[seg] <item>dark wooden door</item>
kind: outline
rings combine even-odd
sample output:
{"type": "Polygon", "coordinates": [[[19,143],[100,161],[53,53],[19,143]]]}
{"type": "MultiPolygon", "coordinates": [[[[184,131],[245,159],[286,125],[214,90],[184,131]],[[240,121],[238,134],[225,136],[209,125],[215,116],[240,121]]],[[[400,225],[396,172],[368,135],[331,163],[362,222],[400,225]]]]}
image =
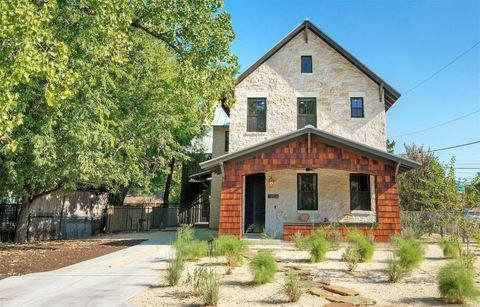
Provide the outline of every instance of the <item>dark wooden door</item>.
{"type": "Polygon", "coordinates": [[[248,229],[253,232],[261,232],[265,224],[265,174],[263,173],[261,174],[255,174],[246,176],[245,183],[245,217],[244,232],[248,229]]]}

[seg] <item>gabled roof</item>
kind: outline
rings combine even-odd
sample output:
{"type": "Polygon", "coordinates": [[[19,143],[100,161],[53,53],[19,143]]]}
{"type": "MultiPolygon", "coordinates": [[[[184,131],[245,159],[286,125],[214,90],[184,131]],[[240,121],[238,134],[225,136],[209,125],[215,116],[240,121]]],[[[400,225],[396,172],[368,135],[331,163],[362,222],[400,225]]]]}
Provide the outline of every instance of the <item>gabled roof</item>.
{"type": "Polygon", "coordinates": [[[237,84],[239,83],[266,61],[291,40],[299,34],[302,30],[306,29],[310,30],[335,50],[339,53],[376,83],[379,85],[383,85],[385,96],[385,110],[387,111],[399,98],[402,95],[390,85],[371,70],[350,53],[342,47],[326,34],[311,22],[309,20],[305,20],[258,60],[237,78],[237,84]]]}
{"type": "Polygon", "coordinates": [[[417,162],[397,156],[381,150],[335,135],[326,132],[311,126],[306,127],[271,139],[237,151],[200,163],[201,169],[219,172],[223,163],[238,161],[264,152],[268,152],[292,142],[294,139],[311,134],[312,137],[317,137],[321,142],[338,148],[342,148],[369,158],[397,167],[400,173],[419,168],[421,164],[417,162]]]}

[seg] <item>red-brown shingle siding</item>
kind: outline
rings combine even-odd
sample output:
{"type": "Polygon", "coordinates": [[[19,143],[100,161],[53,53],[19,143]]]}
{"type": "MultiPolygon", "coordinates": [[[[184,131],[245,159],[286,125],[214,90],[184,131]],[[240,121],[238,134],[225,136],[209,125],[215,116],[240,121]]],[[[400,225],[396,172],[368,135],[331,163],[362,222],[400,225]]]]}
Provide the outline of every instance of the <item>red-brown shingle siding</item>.
{"type": "MultiPolygon", "coordinates": [[[[257,173],[288,168],[292,169],[311,168],[325,168],[367,173],[375,176],[375,186],[377,205],[376,209],[378,218],[378,225],[373,229],[367,226],[354,227],[366,233],[373,233],[377,241],[388,241],[390,236],[400,232],[400,213],[397,189],[395,181],[395,169],[390,165],[341,149],[325,144],[313,139],[311,146],[311,152],[307,154],[307,138],[296,141],[268,152],[249,157],[243,160],[224,164],[224,180],[222,184],[219,231],[222,234],[226,233],[238,235],[242,234],[242,225],[243,177],[247,175],[257,173]]],[[[308,233],[312,230],[312,225],[284,224],[284,239],[288,240],[295,232],[308,233]]],[[[345,227],[341,226],[338,230],[345,232],[345,227]]]]}

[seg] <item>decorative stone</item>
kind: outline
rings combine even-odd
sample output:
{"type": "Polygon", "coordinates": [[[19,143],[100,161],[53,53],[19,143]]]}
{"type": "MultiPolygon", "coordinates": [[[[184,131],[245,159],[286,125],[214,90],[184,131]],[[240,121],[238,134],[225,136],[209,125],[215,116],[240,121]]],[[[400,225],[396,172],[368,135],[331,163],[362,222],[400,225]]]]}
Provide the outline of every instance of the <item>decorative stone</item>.
{"type": "Polygon", "coordinates": [[[354,290],[340,286],[336,285],[326,285],[325,284],[324,289],[333,293],[338,294],[344,296],[356,296],[360,294],[360,293],[354,290]]]}
{"type": "Polygon", "coordinates": [[[299,221],[304,223],[308,222],[309,218],[310,220],[310,215],[306,213],[303,213],[298,216],[299,221]]]}
{"type": "Polygon", "coordinates": [[[321,307],[352,307],[355,305],[348,303],[341,303],[331,302],[326,304],[325,304],[321,307]]]}

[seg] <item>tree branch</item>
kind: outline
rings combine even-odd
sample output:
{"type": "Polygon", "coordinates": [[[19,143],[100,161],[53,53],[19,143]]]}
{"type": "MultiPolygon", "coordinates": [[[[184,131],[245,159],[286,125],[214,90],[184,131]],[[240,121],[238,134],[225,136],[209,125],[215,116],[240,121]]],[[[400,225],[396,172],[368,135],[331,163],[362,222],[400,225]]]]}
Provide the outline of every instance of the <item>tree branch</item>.
{"type": "Polygon", "coordinates": [[[63,188],[63,184],[58,184],[53,188],[40,193],[35,195],[32,195],[29,200],[29,202],[33,202],[36,198],[46,195],[61,189],[63,188]]]}
{"type": "Polygon", "coordinates": [[[139,29],[152,36],[162,41],[168,45],[172,50],[178,53],[179,53],[179,51],[177,47],[169,42],[168,41],[165,36],[164,33],[158,33],[154,32],[142,25],[137,21],[133,21],[131,24],[132,27],[135,28],[139,29]]]}

